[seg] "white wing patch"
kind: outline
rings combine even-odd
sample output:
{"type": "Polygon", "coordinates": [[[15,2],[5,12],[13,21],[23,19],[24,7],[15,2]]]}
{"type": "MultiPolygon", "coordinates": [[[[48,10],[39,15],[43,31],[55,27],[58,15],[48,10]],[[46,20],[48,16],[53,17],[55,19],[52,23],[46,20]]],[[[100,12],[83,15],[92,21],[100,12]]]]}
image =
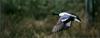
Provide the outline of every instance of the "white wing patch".
{"type": "Polygon", "coordinates": [[[61,16],[59,20],[62,22],[63,22],[69,19],[71,17],[67,15],[64,16],[61,16]]]}
{"type": "Polygon", "coordinates": [[[69,19],[67,18],[65,19],[61,19],[62,23],[63,22],[67,20],[69,19]]]}

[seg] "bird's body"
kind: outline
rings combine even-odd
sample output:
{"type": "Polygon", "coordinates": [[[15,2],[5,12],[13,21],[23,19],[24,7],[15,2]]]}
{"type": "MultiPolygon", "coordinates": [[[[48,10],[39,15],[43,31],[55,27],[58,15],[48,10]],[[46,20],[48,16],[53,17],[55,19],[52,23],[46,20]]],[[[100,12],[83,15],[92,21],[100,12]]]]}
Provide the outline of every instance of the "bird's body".
{"type": "Polygon", "coordinates": [[[53,27],[52,32],[58,32],[62,30],[67,29],[71,27],[71,22],[74,21],[80,22],[79,18],[78,20],[77,17],[74,15],[70,14],[66,12],[63,12],[59,14],[59,18],[60,17],[56,25],[53,27]],[[75,21],[75,19],[76,19],[76,20],[75,21]]]}

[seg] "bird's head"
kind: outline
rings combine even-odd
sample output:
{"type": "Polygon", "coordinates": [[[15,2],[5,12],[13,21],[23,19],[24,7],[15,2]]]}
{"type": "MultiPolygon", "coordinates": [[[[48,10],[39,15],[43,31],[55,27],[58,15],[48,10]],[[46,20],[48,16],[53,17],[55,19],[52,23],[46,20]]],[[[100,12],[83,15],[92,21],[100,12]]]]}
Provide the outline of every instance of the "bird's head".
{"type": "Polygon", "coordinates": [[[76,16],[74,20],[74,21],[81,22],[80,18],[77,16],[76,16]]]}

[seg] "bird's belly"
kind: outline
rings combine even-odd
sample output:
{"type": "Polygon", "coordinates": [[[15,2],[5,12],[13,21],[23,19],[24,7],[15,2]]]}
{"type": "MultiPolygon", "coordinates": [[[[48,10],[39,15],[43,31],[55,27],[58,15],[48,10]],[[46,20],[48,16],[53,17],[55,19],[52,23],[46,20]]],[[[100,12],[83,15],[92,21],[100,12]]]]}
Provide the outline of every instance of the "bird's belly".
{"type": "Polygon", "coordinates": [[[65,23],[63,26],[64,29],[67,29],[71,26],[67,26],[65,23]]]}

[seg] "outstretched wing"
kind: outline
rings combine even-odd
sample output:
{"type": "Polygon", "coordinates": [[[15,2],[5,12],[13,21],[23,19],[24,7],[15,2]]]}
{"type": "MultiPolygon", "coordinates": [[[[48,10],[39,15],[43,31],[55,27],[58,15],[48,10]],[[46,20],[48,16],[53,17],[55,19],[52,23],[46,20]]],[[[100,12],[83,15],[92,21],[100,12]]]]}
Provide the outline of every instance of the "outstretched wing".
{"type": "Polygon", "coordinates": [[[52,32],[56,32],[60,31],[63,27],[63,23],[59,21],[58,21],[56,25],[53,27],[52,32]]]}
{"type": "Polygon", "coordinates": [[[63,21],[65,21],[69,18],[67,17],[64,16],[60,17],[60,18],[55,26],[53,27],[52,32],[57,32],[63,29],[64,28],[64,24],[63,21]]]}

